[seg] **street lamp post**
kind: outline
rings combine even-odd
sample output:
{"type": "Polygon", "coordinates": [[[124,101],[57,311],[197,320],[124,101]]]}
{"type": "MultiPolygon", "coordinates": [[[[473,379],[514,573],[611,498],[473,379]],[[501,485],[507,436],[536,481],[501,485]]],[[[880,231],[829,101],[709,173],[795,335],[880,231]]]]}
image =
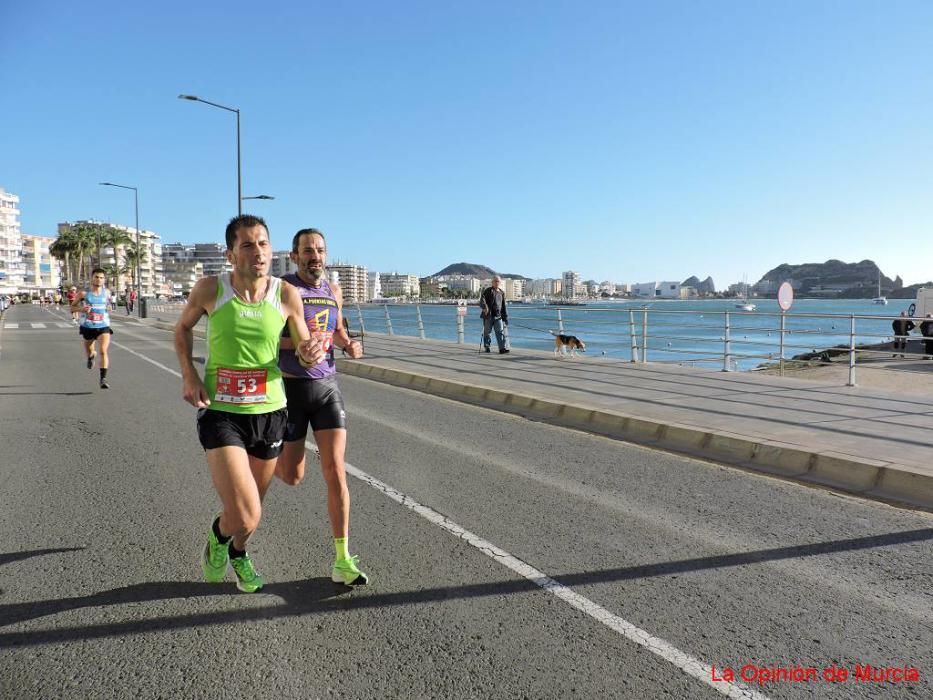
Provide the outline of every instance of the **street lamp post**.
{"type": "Polygon", "coordinates": [[[241,200],[274,200],[276,197],[268,195],[262,194],[264,195],[250,196],[245,196],[241,197],[241,200]]]}
{"type": "Polygon", "coordinates": [[[141,276],[140,264],[141,252],[139,236],[138,197],[138,188],[109,182],[101,182],[100,185],[105,186],[111,186],[134,191],[135,225],[136,259],[136,268],[137,306],[137,315],[141,318],[142,297],[141,276]]]}
{"type": "Polygon", "coordinates": [[[181,99],[199,102],[225,110],[236,114],[237,132],[237,169],[238,191],[238,215],[242,215],[242,202],[243,198],[242,193],[241,162],[240,129],[240,109],[229,107],[205,100],[193,95],[181,94],[177,97],[181,99]]]}

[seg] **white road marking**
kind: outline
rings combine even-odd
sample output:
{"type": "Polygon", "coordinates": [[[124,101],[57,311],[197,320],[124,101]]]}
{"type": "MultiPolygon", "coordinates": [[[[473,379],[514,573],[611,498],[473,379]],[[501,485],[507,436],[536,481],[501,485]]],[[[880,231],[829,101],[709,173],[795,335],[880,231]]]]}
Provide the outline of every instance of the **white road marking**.
{"type": "Polygon", "coordinates": [[[34,322],[30,324],[33,329],[45,329],[47,324],[43,323],[38,323],[34,322]]]}
{"type": "Polygon", "coordinates": [[[4,328],[11,329],[18,329],[19,327],[19,323],[6,323],[4,324],[4,328]]]}
{"type": "Polygon", "coordinates": [[[65,329],[73,327],[73,325],[67,323],[59,322],[54,325],[58,328],[65,328],[65,329]]]}
{"type": "MultiPolygon", "coordinates": [[[[652,635],[553,579],[534,567],[460,526],[429,507],[423,505],[350,464],[344,463],[347,473],[381,492],[388,497],[462,540],[502,565],[606,626],[636,644],[667,661],[685,673],[727,697],[739,700],[769,700],[767,696],[738,682],[713,681],[713,671],[711,666],[680,650],[664,640],[652,635]]],[[[179,378],[180,373],[121,344],[111,343],[179,378]]],[[[304,444],[311,452],[318,453],[316,445],[310,439],[304,444]]]]}

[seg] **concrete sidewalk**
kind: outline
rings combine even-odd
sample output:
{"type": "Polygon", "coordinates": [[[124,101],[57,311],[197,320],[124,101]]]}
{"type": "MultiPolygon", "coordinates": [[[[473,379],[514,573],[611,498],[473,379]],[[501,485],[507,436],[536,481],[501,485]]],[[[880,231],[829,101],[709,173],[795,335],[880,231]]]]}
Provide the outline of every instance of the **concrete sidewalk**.
{"type": "Polygon", "coordinates": [[[933,510],[933,394],[907,394],[860,387],[830,386],[798,378],[770,376],[757,373],[729,373],[657,364],[630,364],[595,356],[558,360],[550,353],[520,349],[508,355],[478,353],[476,346],[367,333],[364,360],[337,360],[341,373],[368,378],[637,443],[654,446],[871,497],[933,510]]]}

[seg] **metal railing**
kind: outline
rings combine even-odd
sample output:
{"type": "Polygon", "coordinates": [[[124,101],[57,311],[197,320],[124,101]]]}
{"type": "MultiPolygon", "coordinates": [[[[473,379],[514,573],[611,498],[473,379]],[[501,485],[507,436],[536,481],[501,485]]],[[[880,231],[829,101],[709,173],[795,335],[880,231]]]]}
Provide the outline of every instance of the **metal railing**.
{"type": "MultiPolygon", "coordinates": [[[[736,371],[774,367],[782,377],[787,367],[830,361],[835,357],[847,356],[849,386],[856,386],[856,365],[881,358],[891,359],[893,334],[891,323],[898,316],[698,310],[527,305],[511,305],[509,316],[510,342],[519,347],[554,349],[553,333],[575,334],[586,341],[587,352],[635,363],[655,362],[736,371]]],[[[470,305],[464,318],[453,304],[359,304],[354,307],[359,324],[370,331],[384,331],[388,334],[464,342],[466,337],[475,335],[479,344],[483,326],[477,305],[470,305]]],[[[921,346],[926,340],[933,344],[933,337],[912,335],[906,351],[895,351],[905,359],[915,360],[930,356],[921,346]]],[[[925,319],[912,318],[917,327],[925,319]]]]}
{"type": "MultiPolygon", "coordinates": [[[[933,356],[933,336],[909,335],[908,350],[893,350],[891,322],[898,316],[834,314],[657,309],[624,307],[568,307],[514,304],[510,307],[508,332],[513,346],[554,351],[554,333],[574,334],[586,342],[586,352],[631,363],[664,363],[737,372],[769,367],[784,375],[785,368],[846,358],[848,370],[847,385],[856,386],[856,366],[884,358],[896,368],[899,364],[933,356]],[[924,342],[931,343],[930,352],[924,352],[924,342]]],[[[456,304],[359,304],[343,308],[350,325],[363,331],[465,343],[469,337],[481,344],[482,325],[477,304],[467,305],[465,316],[456,304]]],[[[175,321],[184,304],[163,303],[150,305],[150,315],[175,321]]],[[[917,325],[932,319],[909,318],[917,325]]]]}

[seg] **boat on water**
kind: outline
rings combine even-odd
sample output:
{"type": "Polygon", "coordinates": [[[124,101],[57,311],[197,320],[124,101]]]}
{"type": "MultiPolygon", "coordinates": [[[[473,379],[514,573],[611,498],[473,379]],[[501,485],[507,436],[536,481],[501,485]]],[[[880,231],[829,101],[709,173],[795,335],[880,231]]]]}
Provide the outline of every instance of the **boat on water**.
{"type": "Polygon", "coordinates": [[[549,299],[546,303],[546,305],[551,306],[586,306],[586,301],[578,299],[549,299]]]}
{"type": "Polygon", "coordinates": [[[881,273],[879,269],[877,292],[877,296],[871,300],[873,304],[883,305],[887,305],[888,301],[886,297],[881,294],[881,273]]]}
{"type": "Polygon", "coordinates": [[[755,311],[757,308],[756,304],[749,302],[748,297],[748,287],[746,278],[743,277],[743,290],[736,298],[735,308],[744,311],[755,311]]]}

